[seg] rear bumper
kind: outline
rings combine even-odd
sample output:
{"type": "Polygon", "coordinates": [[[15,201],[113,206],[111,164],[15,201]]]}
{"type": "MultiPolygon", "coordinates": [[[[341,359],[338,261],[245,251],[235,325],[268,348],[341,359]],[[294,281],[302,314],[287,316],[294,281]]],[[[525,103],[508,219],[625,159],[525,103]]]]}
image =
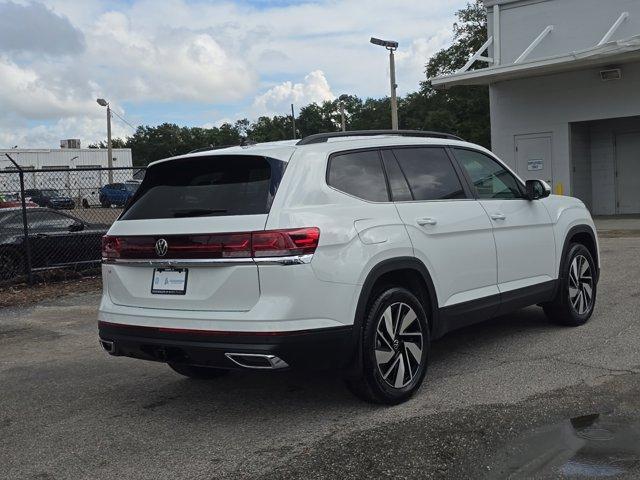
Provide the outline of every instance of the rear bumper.
{"type": "Polygon", "coordinates": [[[249,333],[245,332],[220,332],[152,327],[144,327],[118,324],[100,321],[98,326],[100,340],[104,348],[109,347],[111,355],[155,361],[180,363],[229,369],[242,369],[243,367],[233,360],[233,354],[244,354],[273,357],[282,360],[286,367],[309,370],[320,370],[346,367],[352,358],[354,347],[352,330],[351,326],[288,332],[249,333]]]}

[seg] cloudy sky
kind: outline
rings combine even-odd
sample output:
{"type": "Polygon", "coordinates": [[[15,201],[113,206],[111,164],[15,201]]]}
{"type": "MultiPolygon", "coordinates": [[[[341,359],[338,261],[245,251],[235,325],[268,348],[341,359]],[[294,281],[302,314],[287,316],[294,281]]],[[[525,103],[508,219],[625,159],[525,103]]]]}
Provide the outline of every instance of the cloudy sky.
{"type": "MultiPolygon", "coordinates": [[[[0,0],[0,148],[21,147],[57,147],[61,138],[81,138],[84,145],[105,138],[105,111],[94,102],[97,97],[107,98],[115,110],[134,125],[168,122],[192,126],[209,126],[244,117],[255,118],[262,114],[286,113],[291,102],[299,106],[348,93],[378,97],[388,93],[388,61],[384,51],[367,43],[370,36],[398,39],[397,72],[400,95],[417,89],[428,56],[450,43],[455,11],[464,6],[466,0],[321,0],[309,1],[263,0],[224,1],[206,0],[46,0],[40,1],[0,0]]],[[[134,132],[127,124],[114,117],[114,136],[125,136],[134,132]]]]}

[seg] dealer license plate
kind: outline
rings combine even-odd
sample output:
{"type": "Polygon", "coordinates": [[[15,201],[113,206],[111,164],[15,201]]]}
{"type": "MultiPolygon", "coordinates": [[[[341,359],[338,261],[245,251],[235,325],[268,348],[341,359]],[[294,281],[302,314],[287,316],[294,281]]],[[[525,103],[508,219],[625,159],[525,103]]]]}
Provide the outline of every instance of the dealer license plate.
{"type": "Polygon", "coordinates": [[[159,268],[154,269],[152,283],[151,293],[154,294],[177,295],[184,295],[186,292],[187,284],[188,270],[184,268],[180,269],[176,268],[159,268]]]}

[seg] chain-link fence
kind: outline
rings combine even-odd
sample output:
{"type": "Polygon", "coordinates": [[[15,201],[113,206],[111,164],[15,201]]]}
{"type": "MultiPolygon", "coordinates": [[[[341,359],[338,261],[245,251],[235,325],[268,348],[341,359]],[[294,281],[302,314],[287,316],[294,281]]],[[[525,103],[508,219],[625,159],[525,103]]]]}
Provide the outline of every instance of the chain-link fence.
{"type": "Polygon", "coordinates": [[[101,239],[139,187],[145,172],[142,168],[62,168],[26,169],[15,165],[0,171],[0,284],[26,280],[32,282],[36,278],[56,271],[81,270],[97,267],[101,260],[101,239]]]}

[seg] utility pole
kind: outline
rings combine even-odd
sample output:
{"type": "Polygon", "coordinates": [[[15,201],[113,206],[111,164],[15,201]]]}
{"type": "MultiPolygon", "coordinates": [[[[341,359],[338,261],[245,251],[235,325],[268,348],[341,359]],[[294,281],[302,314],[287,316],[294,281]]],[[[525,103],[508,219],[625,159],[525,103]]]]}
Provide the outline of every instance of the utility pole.
{"type": "Polygon", "coordinates": [[[104,99],[100,98],[96,100],[99,105],[107,108],[107,144],[108,166],[108,182],[109,184],[113,183],[113,159],[112,150],[111,127],[111,113],[110,104],[104,99]]]}
{"type": "Polygon", "coordinates": [[[389,51],[390,69],[391,104],[392,130],[398,130],[398,120],[397,101],[397,97],[396,93],[397,87],[395,75],[395,67],[394,52],[395,48],[391,48],[387,47],[389,51]]]}
{"type": "Polygon", "coordinates": [[[339,102],[339,107],[341,118],[341,129],[343,132],[346,131],[346,123],[344,107],[344,102],[342,101],[339,102]]]}
{"type": "Polygon", "coordinates": [[[395,75],[395,65],[394,52],[398,47],[398,42],[379,39],[371,36],[370,43],[385,47],[389,52],[390,70],[391,110],[392,130],[398,130],[398,122],[397,99],[396,91],[397,87],[395,75]]]}
{"type": "Polygon", "coordinates": [[[292,129],[293,139],[296,139],[296,130],[295,121],[294,108],[294,104],[291,104],[291,111],[292,125],[292,129]]]}

